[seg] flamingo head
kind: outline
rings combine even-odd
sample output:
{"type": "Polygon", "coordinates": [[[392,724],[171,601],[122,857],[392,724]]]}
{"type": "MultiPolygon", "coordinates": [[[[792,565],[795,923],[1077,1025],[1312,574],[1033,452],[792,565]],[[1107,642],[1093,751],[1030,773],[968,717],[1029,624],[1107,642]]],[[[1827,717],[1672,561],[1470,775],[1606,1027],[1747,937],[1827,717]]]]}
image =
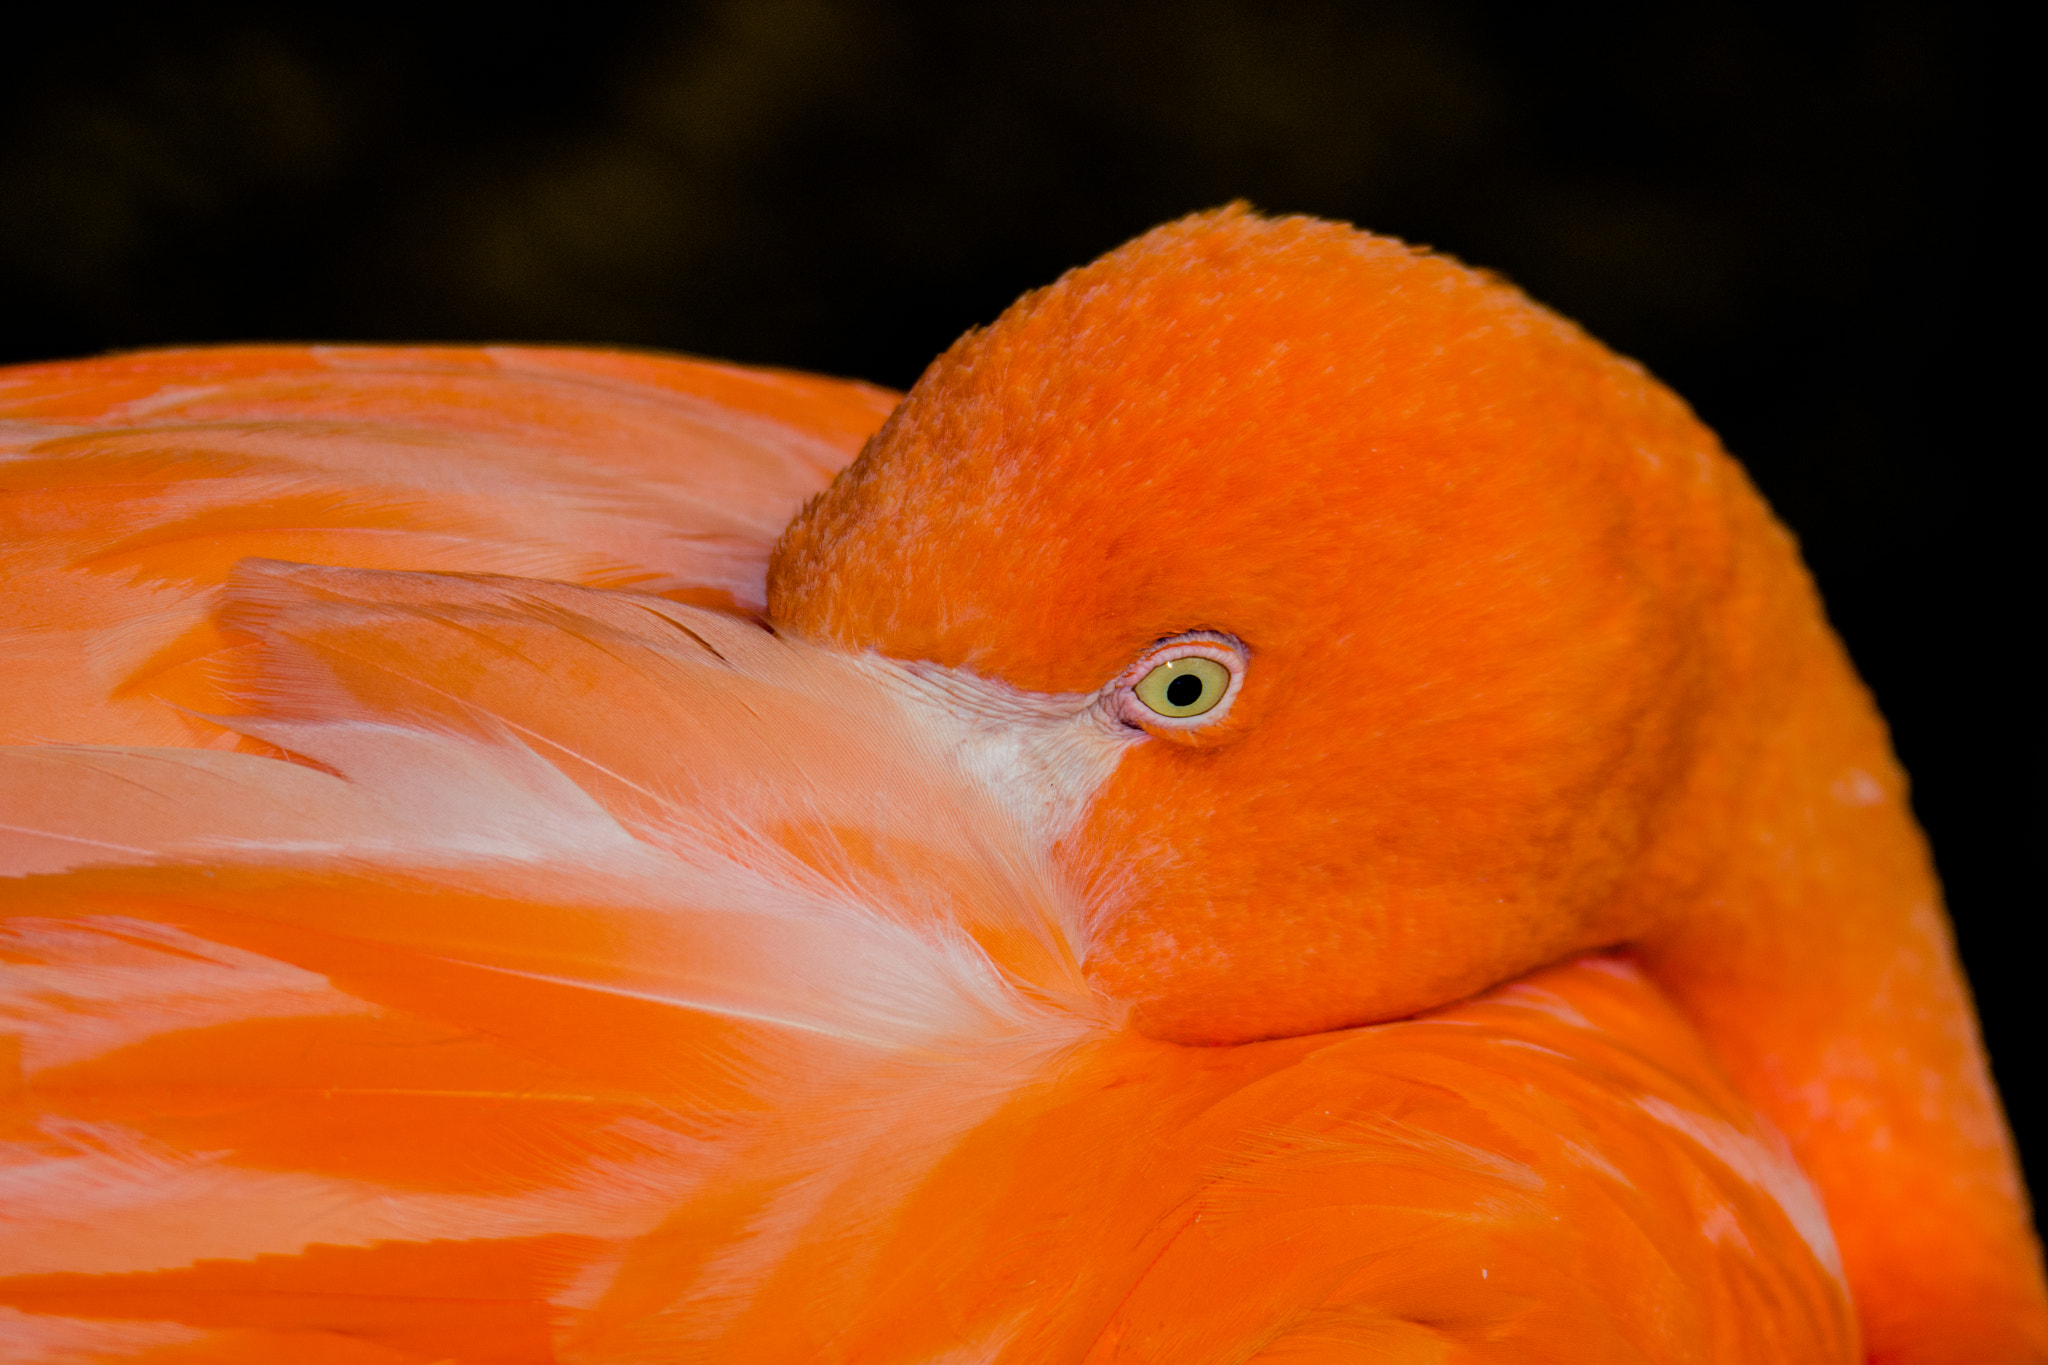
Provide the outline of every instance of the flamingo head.
{"type": "Polygon", "coordinates": [[[1728,506],[1751,495],[1710,434],[1662,386],[1499,280],[1394,241],[1308,218],[1267,219],[1234,207],[1168,224],[1030,296],[936,360],[862,455],[787,528],[771,565],[769,614],[778,629],[975,684],[985,730],[1004,726],[1002,695],[1017,699],[1017,725],[1066,737],[1010,746],[1039,759],[989,771],[1039,793],[1047,845],[1091,907],[1087,971],[1151,1035],[1189,1043],[1237,1042],[1393,1018],[1457,998],[1576,950],[1625,939],[1646,898],[1670,889],[1650,874],[1701,781],[1722,603],[1734,579],[1728,506]]]}

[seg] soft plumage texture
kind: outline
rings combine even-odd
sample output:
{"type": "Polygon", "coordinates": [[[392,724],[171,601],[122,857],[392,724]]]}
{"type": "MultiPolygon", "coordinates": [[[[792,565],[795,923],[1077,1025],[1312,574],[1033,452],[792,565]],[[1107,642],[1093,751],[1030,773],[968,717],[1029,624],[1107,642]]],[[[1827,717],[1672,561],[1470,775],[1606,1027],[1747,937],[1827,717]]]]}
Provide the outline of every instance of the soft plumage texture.
{"type": "MultiPolygon", "coordinates": [[[[2019,1357],[2039,1337],[2037,1274],[1994,1107],[1882,738],[1821,628],[1787,548],[1749,579],[1739,536],[1754,501],[1676,402],[1504,289],[1401,247],[1323,226],[1230,215],[1169,228],[1025,305],[940,365],[848,476],[799,520],[766,582],[770,538],[855,451],[891,397],[857,385],[641,356],[447,349],[175,352],[9,371],[0,388],[15,453],[1,463],[0,913],[15,1068],[1,1073],[0,1332],[12,1362],[1899,1361],[2019,1357]],[[1784,946],[1750,924],[1718,956],[1649,941],[1640,953],[1577,954],[1600,897],[1572,880],[1654,826],[1630,801],[1700,752],[1720,688],[1714,645],[1688,627],[1728,581],[1783,598],[1789,678],[1865,766],[1836,805],[1875,822],[1873,871],[1920,897],[1923,962],[1893,975],[1896,1040],[1800,959],[1788,980],[1753,969],[1784,946]],[[1209,1047],[1176,1039],[1168,1001],[1127,948],[1176,913],[1216,841],[1187,837],[1184,874],[1161,881],[1159,850],[1206,819],[1283,836],[1289,811],[1338,827],[1333,798],[1387,802],[1386,904],[1431,855],[1522,878],[1512,932],[1460,929],[1453,876],[1418,1019],[1209,1047]],[[1184,744],[1137,746],[1089,824],[1042,848],[868,647],[1050,691],[1087,692],[1129,661],[1103,612],[1137,645],[1210,625],[1254,647],[1237,731],[1184,744]],[[1523,538],[1487,549],[1489,503],[1454,478],[1436,520],[1367,498],[1310,458],[1318,425],[1357,415],[1317,404],[1319,373],[1355,387],[1340,326],[1316,329],[1361,290],[1388,370],[1433,375],[1370,450],[1440,473],[1513,461],[1531,429],[1515,404],[1557,394],[1596,446],[1613,422],[1697,446],[1700,487],[1676,495],[1650,475],[1620,489],[1560,434],[1538,445],[1565,472],[1550,490],[1526,472],[1507,478],[1548,515],[1585,510],[1595,550],[1523,538]],[[1357,608],[1360,573],[1281,567],[1268,606],[1305,587],[1300,640],[1332,614],[1365,658],[1426,657],[1365,687],[1319,674],[1288,637],[1224,618],[1185,619],[1172,594],[1216,569],[1215,554],[1146,577],[1124,571],[1186,478],[1162,492],[1119,461],[1119,435],[1194,415],[1175,458],[1228,476],[1194,543],[1227,552],[1219,582],[1249,583],[1261,545],[1235,513],[1274,473],[1232,453],[1262,430],[1310,492],[1272,522],[1315,543],[1331,521],[1386,540],[1376,609],[1399,627],[1391,644],[1357,608]],[[1918,1129],[1889,1112],[1871,1049],[1943,1031],[1918,1129]],[[1179,339],[1181,370],[1125,373],[1117,348],[1062,329],[1062,309],[1179,339]],[[1343,775],[1340,712],[1362,690],[1391,706],[1374,791],[1343,775]],[[1236,809],[1199,778],[1264,746],[1298,796],[1236,809]],[[1386,789],[1443,764],[1444,843],[1403,835],[1386,789]],[[1246,276],[1319,271],[1335,303],[1264,316],[1246,276]],[[1011,452],[987,425],[1064,413],[1079,425],[1011,452]],[[1873,1130],[1918,1146],[1919,1165],[1843,1166],[1873,1130]],[[1884,1235],[1916,1240],[1939,1273],[1913,1281],[1888,1271],[1884,1235]],[[1646,522],[1693,537],[1708,569],[1645,551],[1646,522]],[[981,613],[1014,610],[1015,639],[954,651],[981,613]],[[1460,351],[1430,320],[1487,317],[1497,344],[1460,351]],[[1060,462],[1025,504],[975,482],[1060,462]],[[1008,377],[975,398],[960,357],[1004,355],[1008,377]],[[1527,760],[1502,772],[1490,746],[1519,714],[1527,760]],[[1610,680],[1597,727],[1551,710],[1610,680]],[[1320,696],[1330,726],[1257,740],[1320,696]],[[1428,461],[1400,443],[1439,418],[1457,430],[1428,461]],[[1502,848],[1460,826],[1459,798],[1492,813],[1502,848]],[[1533,650],[1534,678],[1457,641],[1533,650]],[[1458,603],[1460,577],[1498,589],[1513,610],[1458,603]],[[1594,652],[1553,666],[1554,635],[1579,630],[1594,652]],[[1473,977],[1472,943],[1521,964],[1473,977]],[[1785,1030],[1771,1076],[1754,1018],[1785,1030]],[[1824,1098],[1805,1118],[1782,1103],[1785,1084],[1824,1098]],[[1847,1059],[1816,1080],[1802,1046],[1847,1059]]],[[[1245,940],[1238,973],[1183,926],[1221,1034],[1264,1010],[1332,1015],[1313,974],[1263,989],[1245,940]]],[[[1869,849],[1842,845],[1830,806],[1807,824],[1751,809],[1757,837],[1819,871],[1810,901],[1869,849]]],[[[1244,918],[1292,927],[1281,975],[1333,944],[1284,878],[1244,918]]],[[[1726,893],[1800,910],[1781,875],[1747,865],[1726,893]]],[[[1900,945],[1888,890],[1862,922],[1873,953],[1900,945]]],[[[1853,992],[1865,961],[1849,953],[1838,974],[1853,992]]]]}
{"type": "Polygon", "coordinates": [[[258,715],[227,720],[290,758],[174,749],[18,748],[0,753],[11,878],[1,883],[24,1077],[12,1107],[0,1302],[20,1358],[233,1361],[1109,1360],[1388,1359],[1853,1360],[1855,1331],[1823,1213],[1788,1155],[1722,1082],[1686,1026],[1627,963],[1588,961],[1427,1022],[1230,1049],[1189,1049],[1136,1037],[1062,968],[1063,890],[931,756],[908,763],[887,739],[894,697],[834,656],[779,641],[747,622],[650,597],[496,578],[256,565],[229,581],[227,617],[250,638],[258,715]],[[834,837],[847,828],[904,831],[898,847],[834,837]],[[763,836],[809,823],[799,859],[763,836]],[[632,732],[593,728],[589,716],[628,714],[632,732]],[[838,804],[855,784],[869,802],[861,820],[838,804]]]}
{"type": "Polygon", "coordinates": [[[10,694],[0,706],[0,742],[184,744],[233,741],[192,713],[220,709],[218,656],[226,646],[210,616],[218,586],[236,561],[250,556],[371,568],[494,572],[645,591],[753,611],[765,600],[766,541],[856,450],[896,397],[865,385],[647,356],[525,348],[233,347],[13,368],[0,378],[0,643],[10,694]]]}
{"type": "Polygon", "coordinates": [[[1141,745],[1123,764],[1059,855],[1099,917],[1089,973],[1152,1037],[1233,1043],[1401,1017],[1584,949],[1629,942],[1702,1028],[1741,1088],[1785,1129],[1827,1196],[1879,1358],[1949,1359],[1954,1320],[1999,1322],[1983,1349],[2048,1351],[2039,1251],[1928,859],[1881,721],[1826,622],[1793,543],[1710,433],[1655,380],[1493,277],[1342,225],[1229,209],[1160,228],[1026,299],[936,361],[863,454],[786,531],[770,573],[770,617],[809,638],[961,666],[1035,690],[1094,687],[1155,640],[1198,629],[1235,635],[1252,659],[1229,719],[1190,742],[1141,745]]]}

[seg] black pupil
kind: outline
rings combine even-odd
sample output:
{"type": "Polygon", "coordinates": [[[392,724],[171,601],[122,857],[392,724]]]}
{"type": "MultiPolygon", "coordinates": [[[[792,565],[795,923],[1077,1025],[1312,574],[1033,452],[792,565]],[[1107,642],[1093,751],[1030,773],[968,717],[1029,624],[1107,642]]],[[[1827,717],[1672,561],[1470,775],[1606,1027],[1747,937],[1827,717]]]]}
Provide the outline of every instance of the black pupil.
{"type": "Polygon", "coordinates": [[[1198,676],[1191,674],[1183,674],[1171,680],[1167,685],[1165,691],[1166,700],[1175,707],[1184,707],[1191,706],[1200,699],[1204,690],[1204,683],[1198,676]]]}

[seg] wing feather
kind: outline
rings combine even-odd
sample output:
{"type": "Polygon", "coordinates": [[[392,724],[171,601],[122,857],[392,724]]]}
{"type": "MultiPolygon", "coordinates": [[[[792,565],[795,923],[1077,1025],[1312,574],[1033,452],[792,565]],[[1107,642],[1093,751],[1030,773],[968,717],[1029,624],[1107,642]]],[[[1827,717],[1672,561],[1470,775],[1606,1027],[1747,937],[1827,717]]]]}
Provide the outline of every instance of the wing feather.
{"type": "Polygon", "coordinates": [[[1813,1193],[1672,1008],[1628,963],[1589,959],[1418,1021],[1236,1048],[1182,1049],[1129,1035],[1088,991],[1080,913],[991,796],[907,716],[887,670],[777,637],[724,607],[756,605],[769,537],[880,421],[891,396],[830,381],[650,357],[532,350],[241,348],[35,367],[0,376],[10,455],[0,455],[0,648],[11,670],[3,735],[68,743],[0,750],[0,1340],[11,1360],[426,1365],[430,1362],[856,1361],[1857,1360],[1856,1327],[1813,1193]]]}
{"type": "Polygon", "coordinates": [[[220,733],[201,718],[164,709],[158,697],[203,713],[220,709],[208,665],[233,647],[209,623],[217,586],[241,557],[260,556],[362,567],[494,572],[637,589],[758,611],[771,542],[804,499],[821,489],[893,407],[894,395],[865,385],[656,356],[518,348],[238,347],[21,367],[0,374],[0,627],[11,688],[0,708],[0,741],[201,745],[220,733]]]}

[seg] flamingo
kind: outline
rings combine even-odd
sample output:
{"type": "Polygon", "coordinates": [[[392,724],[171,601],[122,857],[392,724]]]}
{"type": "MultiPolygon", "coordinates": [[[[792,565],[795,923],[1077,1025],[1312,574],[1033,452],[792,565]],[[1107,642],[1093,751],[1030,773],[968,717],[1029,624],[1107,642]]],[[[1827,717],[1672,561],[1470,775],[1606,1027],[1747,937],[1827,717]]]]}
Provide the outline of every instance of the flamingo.
{"type": "Polygon", "coordinates": [[[8,454],[0,487],[0,879],[10,1051],[0,1203],[0,1346],[17,1362],[1284,1361],[2015,1361],[2048,1359],[2041,1257],[1930,867],[1881,723],[1824,620],[1789,536],[1679,399],[1498,279],[1347,226],[1227,208],[1163,226],[1026,298],[941,356],[905,397],[849,382],[656,356],[541,348],[232,347],[19,367],[0,377],[8,454]]]}

